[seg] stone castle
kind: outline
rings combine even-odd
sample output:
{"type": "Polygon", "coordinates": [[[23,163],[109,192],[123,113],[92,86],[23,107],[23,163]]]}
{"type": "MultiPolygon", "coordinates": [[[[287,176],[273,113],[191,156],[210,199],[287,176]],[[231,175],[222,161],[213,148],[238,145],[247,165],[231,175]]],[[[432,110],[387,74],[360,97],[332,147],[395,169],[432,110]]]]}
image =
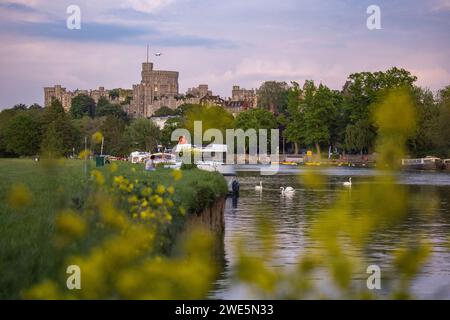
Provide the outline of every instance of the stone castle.
{"type": "Polygon", "coordinates": [[[179,73],[174,71],[169,71],[153,70],[153,63],[147,62],[142,64],[142,70],[141,74],[142,78],[141,83],[133,86],[133,97],[128,111],[130,115],[148,117],[152,116],[155,111],[161,107],[165,106],[174,109],[177,107],[180,99],[179,94],[179,88],[178,81],[179,73]]]}
{"type": "Polygon", "coordinates": [[[183,104],[220,105],[230,110],[234,115],[246,109],[256,107],[257,101],[257,95],[255,90],[247,90],[233,85],[232,92],[232,96],[226,100],[214,95],[209,89],[207,84],[201,84],[197,87],[188,89],[185,95],[179,94],[179,85],[178,83],[179,73],[175,71],[154,70],[153,63],[149,62],[142,63],[141,82],[132,86],[132,90],[119,89],[127,94],[114,95],[110,93],[114,90],[107,90],[103,87],[93,90],[82,90],[68,91],[60,85],[44,88],[44,94],[45,106],[50,106],[52,99],[58,99],[61,103],[66,111],[71,109],[72,98],[80,94],[85,94],[93,98],[96,103],[102,96],[112,103],[120,103],[131,117],[151,117],[155,111],[164,106],[174,109],[183,104]]]}

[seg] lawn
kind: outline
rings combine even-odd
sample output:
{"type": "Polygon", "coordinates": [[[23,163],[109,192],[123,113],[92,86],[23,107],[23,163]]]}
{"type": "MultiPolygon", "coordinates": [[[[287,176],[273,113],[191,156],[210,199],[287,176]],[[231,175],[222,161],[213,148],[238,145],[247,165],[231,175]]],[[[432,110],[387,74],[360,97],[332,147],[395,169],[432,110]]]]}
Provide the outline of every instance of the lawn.
{"type": "MultiPolygon", "coordinates": [[[[82,200],[89,191],[89,186],[93,183],[89,172],[95,168],[93,161],[88,163],[88,167],[85,175],[84,162],[80,160],[42,161],[37,163],[27,159],[0,159],[0,299],[20,298],[23,290],[53,274],[61,261],[54,248],[53,241],[55,230],[55,217],[57,213],[66,208],[76,208],[82,206],[82,200]],[[11,191],[19,185],[25,186],[30,191],[22,201],[29,202],[27,206],[14,208],[7,198],[11,191]]],[[[200,211],[211,204],[217,198],[224,195],[227,190],[226,183],[221,175],[198,170],[186,170],[182,172],[182,177],[179,181],[175,181],[170,169],[159,169],[154,172],[146,172],[142,165],[134,165],[127,163],[117,163],[117,169],[113,173],[110,165],[98,169],[109,182],[114,176],[123,175],[132,181],[136,179],[147,181],[150,185],[161,184],[165,186],[171,186],[175,187],[174,202],[178,205],[182,205],[190,215],[200,211]]]]}

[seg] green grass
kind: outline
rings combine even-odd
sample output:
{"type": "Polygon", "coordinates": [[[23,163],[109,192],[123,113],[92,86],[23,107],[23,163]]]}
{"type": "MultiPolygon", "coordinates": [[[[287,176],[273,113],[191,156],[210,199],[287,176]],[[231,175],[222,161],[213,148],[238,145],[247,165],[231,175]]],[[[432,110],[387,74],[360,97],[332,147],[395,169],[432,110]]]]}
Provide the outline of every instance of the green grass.
{"type": "MultiPolygon", "coordinates": [[[[94,164],[90,161],[87,175],[84,174],[83,161],[73,160],[66,160],[48,163],[44,161],[37,163],[27,159],[0,159],[0,299],[20,298],[23,290],[57,272],[57,268],[61,261],[53,246],[54,226],[54,220],[57,213],[64,208],[76,208],[87,196],[90,170],[95,168],[94,164]],[[12,209],[5,200],[13,185],[18,183],[23,184],[31,190],[32,198],[31,206],[21,209],[12,209]]],[[[118,163],[118,171],[111,173],[108,166],[100,168],[107,180],[117,175],[123,175],[130,179],[146,180],[151,184],[161,184],[175,187],[174,201],[185,208],[190,215],[212,204],[218,197],[225,195],[227,188],[223,177],[219,174],[196,170],[189,170],[183,171],[183,178],[175,182],[169,169],[159,169],[154,172],[146,172],[142,165],[134,165],[127,163],[118,163]]]]}

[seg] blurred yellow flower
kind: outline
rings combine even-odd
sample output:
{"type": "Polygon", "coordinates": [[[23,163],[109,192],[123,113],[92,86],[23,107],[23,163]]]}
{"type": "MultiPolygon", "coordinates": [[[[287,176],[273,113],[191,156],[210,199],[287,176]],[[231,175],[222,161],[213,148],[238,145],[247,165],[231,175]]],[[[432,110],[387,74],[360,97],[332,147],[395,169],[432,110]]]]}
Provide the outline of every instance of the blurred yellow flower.
{"type": "Polygon", "coordinates": [[[87,228],[86,222],[80,215],[75,212],[71,210],[65,210],[58,215],[56,219],[56,223],[57,231],[63,236],[78,237],[82,236],[85,232],[87,228]]]}
{"type": "Polygon", "coordinates": [[[142,196],[147,197],[150,195],[151,195],[152,191],[153,190],[149,187],[146,187],[142,189],[141,194],[142,196]]]}
{"type": "Polygon", "coordinates": [[[156,190],[156,194],[157,193],[161,195],[165,193],[165,187],[162,185],[158,185],[156,190]]]}
{"type": "Polygon", "coordinates": [[[101,143],[103,138],[103,136],[101,132],[97,132],[92,135],[92,141],[97,144],[101,143]]]}
{"type": "Polygon", "coordinates": [[[33,287],[25,292],[24,296],[26,299],[47,300],[52,300],[61,299],[61,297],[58,291],[58,287],[56,283],[51,280],[47,280],[33,287]]]}
{"type": "Polygon", "coordinates": [[[175,181],[177,181],[181,179],[182,178],[182,174],[181,170],[174,169],[172,172],[172,175],[175,181]]]}
{"type": "Polygon", "coordinates": [[[101,186],[102,185],[105,183],[105,179],[101,172],[97,170],[92,170],[91,173],[91,177],[93,177],[96,183],[101,186]]]}
{"type": "Polygon", "coordinates": [[[111,164],[109,168],[110,172],[111,172],[113,173],[117,171],[118,167],[118,165],[114,162],[112,163],[111,164]]]}
{"type": "Polygon", "coordinates": [[[12,208],[16,209],[20,209],[27,206],[31,204],[32,200],[32,194],[28,187],[22,184],[14,184],[11,188],[8,195],[7,196],[7,202],[12,208]]]}
{"type": "Polygon", "coordinates": [[[84,160],[89,158],[91,154],[91,151],[89,150],[84,150],[80,152],[78,156],[80,159],[84,160]]]}
{"type": "Polygon", "coordinates": [[[174,194],[175,190],[173,186],[169,186],[167,189],[167,190],[169,194],[174,194]]]}

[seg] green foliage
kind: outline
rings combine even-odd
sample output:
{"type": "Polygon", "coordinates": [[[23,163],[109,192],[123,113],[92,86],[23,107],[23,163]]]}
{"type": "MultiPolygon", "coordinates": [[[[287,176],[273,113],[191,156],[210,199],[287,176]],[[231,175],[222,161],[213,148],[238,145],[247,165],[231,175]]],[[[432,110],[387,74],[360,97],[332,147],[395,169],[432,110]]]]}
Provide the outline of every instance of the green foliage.
{"type": "Polygon", "coordinates": [[[61,104],[58,100],[54,99],[49,107],[45,108],[43,116],[43,139],[40,148],[43,154],[51,158],[71,154],[79,142],[79,133],[66,114],[61,104]]]}
{"type": "Polygon", "coordinates": [[[288,86],[285,82],[267,81],[262,84],[258,90],[258,107],[268,110],[274,113],[281,113],[286,111],[288,100],[288,86]]]}
{"type": "Polygon", "coordinates": [[[110,103],[105,97],[101,97],[99,100],[95,109],[95,117],[114,116],[120,118],[125,121],[129,120],[127,115],[125,111],[123,109],[121,105],[115,104],[110,103]]]}
{"type": "Polygon", "coordinates": [[[127,136],[134,151],[136,149],[142,151],[152,151],[156,150],[157,145],[160,138],[160,131],[158,127],[150,120],[143,118],[138,118],[140,119],[133,120],[130,125],[127,129],[127,136]]]}
{"type": "MultiPolygon", "coordinates": [[[[209,129],[219,129],[222,133],[224,138],[226,129],[233,128],[234,117],[227,111],[223,107],[219,106],[212,106],[208,107],[199,105],[192,105],[189,109],[185,111],[182,126],[190,132],[192,137],[194,136],[194,121],[202,121],[202,135],[209,129]]],[[[214,141],[204,141],[204,143],[209,143],[214,141]]]]}
{"type": "Polygon", "coordinates": [[[257,131],[260,129],[275,129],[278,127],[277,120],[274,115],[274,114],[267,110],[263,109],[255,108],[257,109],[252,109],[239,113],[236,118],[234,123],[234,127],[245,130],[251,129],[255,129],[257,131]]]}
{"type": "Polygon", "coordinates": [[[21,112],[10,119],[2,131],[2,139],[7,151],[20,155],[30,156],[38,153],[41,140],[41,127],[39,122],[36,118],[32,117],[30,113],[26,112],[21,112]]]}
{"type": "Polygon", "coordinates": [[[175,113],[176,111],[166,106],[162,106],[162,107],[155,111],[153,115],[153,116],[160,117],[171,116],[175,115],[175,113]]]}
{"type": "Polygon", "coordinates": [[[372,73],[368,72],[355,73],[350,75],[344,89],[343,111],[349,123],[350,128],[344,130],[353,137],[346,138],[345,146],[351,150],[365,150],[369,151],[374,144],[375,135],[372,133],[375,131],[373,123],[370,125],[366,124],[368,120],[373,121],[373,107],[377,103],[383,98],[390,89],[403,88],[413,89],[413,85],[417,78],[408,71],[394,67],[384,72],[381,71],[372,73]],[[354,144],[355,140],[355,136],[360,137],[357,141],[364,142],[364,145],[354,144]]]}
{"type": "MultiPolygon", "coordinates": [[[[105,121],[101,124],[100,131],[104,138],[104,148],[103,153],[106,154],[118,156],[127,156],[130,151],[130,141],[128,136],[126,133],[126,123],[122,119],[112,115],[106,117],[105,121]]],[[[96,151],[99,152],[100,145],[96,145],[96,151]]]]}
{"type": "Polygon", "coordinates": [[[96,105],[94,100],[89,96],[85,94],[80,94],[75,97],[72,100],[70,111],[71,116],[76,119],[78,118],[82,118],[83,116],[87,116],[94,117],[96,105]]]}

